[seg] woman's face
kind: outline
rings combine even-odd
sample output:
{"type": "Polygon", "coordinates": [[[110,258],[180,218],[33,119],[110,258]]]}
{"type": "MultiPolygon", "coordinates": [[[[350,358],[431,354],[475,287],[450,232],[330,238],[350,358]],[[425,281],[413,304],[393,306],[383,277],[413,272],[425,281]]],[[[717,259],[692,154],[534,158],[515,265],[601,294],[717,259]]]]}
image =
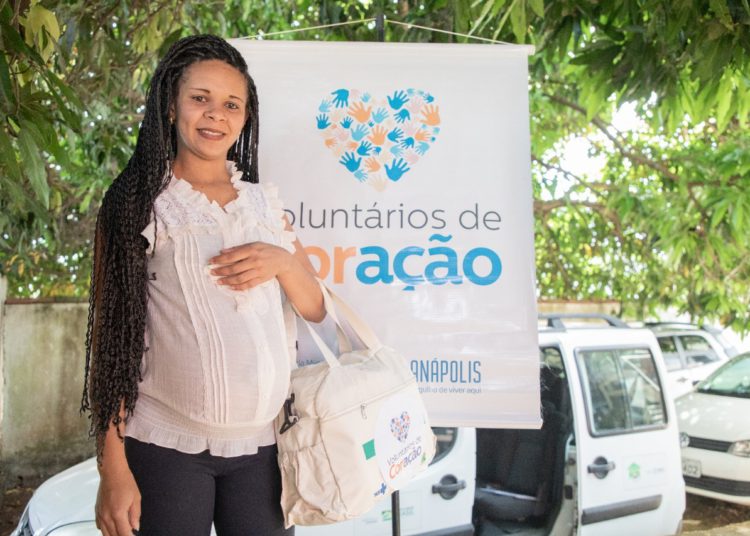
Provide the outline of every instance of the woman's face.
{"type": "Polygon", "coordinates": [[[178,85],[178,91],[173,112],[177,135],[177,159],[197,157],[203,160],[225,160],[228,151],[238,138],[244,126],[247,116],[247,102],[248,88],[244,77],[237,69],[220,60],[206,60],[194,63],[185,70],[178,85]]]}

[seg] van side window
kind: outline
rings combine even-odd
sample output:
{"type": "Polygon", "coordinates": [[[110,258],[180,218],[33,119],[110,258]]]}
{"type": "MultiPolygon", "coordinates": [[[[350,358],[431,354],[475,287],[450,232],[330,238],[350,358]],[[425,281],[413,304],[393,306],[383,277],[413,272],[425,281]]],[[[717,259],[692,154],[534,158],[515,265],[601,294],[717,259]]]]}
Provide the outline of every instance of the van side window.
{"type": "Polygon", "coordinates": [[[703,337],[698,335],[683,335],[678,337],[685,352],[685,359],[688,367],[702,365],[714,362],[719,360],[718,356],[711,347],[707,340],[703,337]]]}
{"type": "Polygon", "coordinates": [[[430,464],[431,465],[443,458],[450,452],[455,444],[457,437],[457,428],[441,427],[432,427],[432,430],[436,437],[436,452],[430,464]]]}
{"type": "Polygon", "coordinates": [[[658,337],[658,341],[661,349],[666,367],[668,371],[673,371],[681,369],[683,366],[675,340],[672,336],[664,336],[662,337],[658,337]]]}
{"type": "Polygon", "coordinates": [[[545,347],[540,347],[540,362],[545,365],[553,369],[563,371],[564,369],[561,352],[557,346],[547,346],[545,347]]]}
{"type": "Polygon", "coordinates": [[[662,391],[653,356],[648,348],[624,348],[620,349],[582,350],[576,352],[585,395],[589,425],[592,435],[610,435],[666,426],[666,416],[662,391]]]}

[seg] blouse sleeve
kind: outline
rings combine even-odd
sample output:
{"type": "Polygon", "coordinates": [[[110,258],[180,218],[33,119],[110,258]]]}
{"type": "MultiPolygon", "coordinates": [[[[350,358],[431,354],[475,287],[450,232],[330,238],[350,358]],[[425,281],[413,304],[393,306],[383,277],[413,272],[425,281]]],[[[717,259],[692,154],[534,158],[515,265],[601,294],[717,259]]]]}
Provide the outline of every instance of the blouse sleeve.
{"type": "Polygon", "coordinates": [[[265,199],[276,227],[277,238],[279,239],[279,245],[291,253],[295,253],[295,248],[294,243],[296,239],[296,233],[285,228],[284,211],[284,205],[278,194],[278,186],[273,183],[263,183],[261,184],[265,199]]]}

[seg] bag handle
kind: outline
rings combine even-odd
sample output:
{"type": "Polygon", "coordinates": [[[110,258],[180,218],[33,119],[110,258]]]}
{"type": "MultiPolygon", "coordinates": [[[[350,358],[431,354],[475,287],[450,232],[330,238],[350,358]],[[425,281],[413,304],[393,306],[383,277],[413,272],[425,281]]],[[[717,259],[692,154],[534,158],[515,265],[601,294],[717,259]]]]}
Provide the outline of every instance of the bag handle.
{"type": "Polygon", "coordinates": [[[335,322],[339,325],[341,325],[336,316],[334,304],[338,307],[343,317],[349,324],[354,332],[368,349],[375,351],[379,350],[383,345],[370,327],[341,297],[328,287],[325,284],[322,280],[318,280],[324,297],[324,304],[328,296],[331,301],[326,306],[326,310],[330,313],[335,322]]]}
{"type": "MultiPolygon", "coordinates": [[[[343,326],[336,313],[336,305],[355,333],[369,350],[376,351],[382,347],[380,341],[366,322],[339,296],[327,287],[322,280],[316,278],[320,286],[326,312],[330,315],[336,325],[337,329],[347,342],[347,348],[351,348],[350,343],[343,330],[343,326]]],[[[301,315],[296,307],[292,304],[294,311],[303,321],[327,363],[331,367],[336,367],[340,365],[335,355],[315,331],[307,320],[301,315]]]]}

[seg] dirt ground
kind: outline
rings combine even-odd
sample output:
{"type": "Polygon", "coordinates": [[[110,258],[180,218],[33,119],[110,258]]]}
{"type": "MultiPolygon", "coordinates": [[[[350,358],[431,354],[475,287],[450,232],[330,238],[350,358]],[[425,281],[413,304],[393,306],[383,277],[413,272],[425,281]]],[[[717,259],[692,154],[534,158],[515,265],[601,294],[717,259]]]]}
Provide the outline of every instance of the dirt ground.
{"type": "Polygon", "coordinates": [[[750,527],[750,508],[730,503],[688,494],[686,504],[686,511],[683,517],[683,529],[684,533],[697,532],[743,523],[750,527]]]}
{"type": "Polygon", "coordinates": [[[3,495],[0,499],[0,536],[8,536],[16,526],[21,515],[28,501],[31,497],[35,489],[42,481],[28,482],[21,481],[15,485],[4,490],[3,495]]]}
{"type": "MultiPolygon", "coordinates": [[[[719,535],[723,536],[731,534],[750,534],[750,508],[698,496],[688,495],[683,524],[684,533],[699,536],[706,534],[719,535]],[[726,531],[720,530],[705,531],[726,527],[726,531]]],[[[41,482],[21,482],[5,490],[0,502],[0,536],[8,536],[15,527],[24,508],[35,488],[41,482]]]]}

